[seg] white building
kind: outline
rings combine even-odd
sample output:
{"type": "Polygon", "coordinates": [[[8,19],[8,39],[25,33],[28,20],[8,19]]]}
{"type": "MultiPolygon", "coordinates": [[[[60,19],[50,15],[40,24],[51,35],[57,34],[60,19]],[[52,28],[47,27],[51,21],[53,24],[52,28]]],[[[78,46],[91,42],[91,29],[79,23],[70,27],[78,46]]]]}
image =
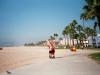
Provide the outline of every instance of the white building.
{"type": "MultiPolygon", "coordinates": [[[[71,39],[67,36],[66,38],[61,38],[63,39],[59,41],[59,44],[62,45],[67,45],[72,46],[73,44],[73,40],[71,39]]],[[[76,45],[77,44],[77,40],[75,38],[74,40],[74,44],[76,45]]]]}
{"type": "Polygon", "coordinates": [[[95,37],[96,38],[92,40],[92,39],[91,35],[88,39],[89,43],[87,44],[92,45],[94,44],[96,47],[100,47],[100,34],[96,34],[98,35],[95,37]]]}
{"type": "MultiPolygon", "coordinates": [[[[96,34],[98,35],[95,37],[95,41],[94,39],[93,41],[91,36],[89,37],[87,37],[89,38],[83,41],[85,47],[89,45],[92,46],[93,46],[93,43],[96,47],[100,47],[100,34],[96,34]]],[[[68,37],[64,38],[61,40],[59,42],[60,45],[66,45],[64,44],[71,46],[72,46],[73,42],[72,43],[73,40],[71,39],[67,36],[68,37]],[[65,41],[66,41],[66,42],[65,43],[65,41]]],[[[74,39],[74,43],[76,46],[77,43],[77,41],[78,40],[74,39]]],[[[79,44],[79,41],[78,42],[79,44]]]]}

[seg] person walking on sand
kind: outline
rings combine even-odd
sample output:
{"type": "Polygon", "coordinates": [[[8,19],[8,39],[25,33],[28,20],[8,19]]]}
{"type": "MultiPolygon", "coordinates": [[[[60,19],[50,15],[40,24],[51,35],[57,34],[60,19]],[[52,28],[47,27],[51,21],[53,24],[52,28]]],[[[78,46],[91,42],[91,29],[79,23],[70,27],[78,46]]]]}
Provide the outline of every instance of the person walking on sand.
{"type": "Polygon", "coordinates": [[[49,48],[49,58],[55,58],[55,41],[50,39],[49,39],[47,43],[47,45],[49,48]]]}

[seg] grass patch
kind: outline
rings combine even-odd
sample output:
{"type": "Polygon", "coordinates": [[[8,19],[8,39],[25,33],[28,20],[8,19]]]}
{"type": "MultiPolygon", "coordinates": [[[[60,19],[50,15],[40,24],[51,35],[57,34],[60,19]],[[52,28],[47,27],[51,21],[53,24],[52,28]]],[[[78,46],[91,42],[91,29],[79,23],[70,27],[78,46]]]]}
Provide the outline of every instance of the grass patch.
{"type": "Polygon", "coordinates": [[[87,49],[94,50],[100,50],[100,48],[89,48],[87,49]]]}
{"type": "Polygon", "coordinates": [[[92,54],[91,54],[88,56],[95,60],[99,62],[100,62],[100,53],[94,53],[92,54]]]}

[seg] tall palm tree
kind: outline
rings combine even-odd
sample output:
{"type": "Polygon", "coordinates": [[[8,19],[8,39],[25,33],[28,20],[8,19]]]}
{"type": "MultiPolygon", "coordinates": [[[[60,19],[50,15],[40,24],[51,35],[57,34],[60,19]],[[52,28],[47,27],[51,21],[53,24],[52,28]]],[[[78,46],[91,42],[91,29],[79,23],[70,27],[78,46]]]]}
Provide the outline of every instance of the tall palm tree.
{"type": "Polygon", "coordinates": [[[73,20],[70,25],[72,25],[72,26],[75,30],[76,24],[77,26],[77,21],[75,20],[73,20]]]}
{"type": "Polygon", "coordinates": [[[95,29],[90,29],[91,33],[90,31],[90,35],[92,38],[92,42],[93,48],[95,45],[95,41],[96,43],[95,38],[96,34],[97,36],[96,31],[95,29]]]}
{"type": "MultiPolygon", "coordinates": [[[[76,28],[78,32],[77,31],[78,34],[77,39],[80,40],[80,46],[81,44],[83,48],[84,47],[83,40],[85,36],[84,32],[83,31],[83,27],[81,25],[77,25],[77,27],[76,28]]],[[[77,41],[77,43],[78,43],[78,42],[77,41]]]]}
{"type": "MultiPolygon", "coordinates": [[[[96,33],[95,29],[92,29],[88,27],[87,27],[84,29],[86,36],[87,39],[89,36],[92,36],[92,42],[95,35],[96,37],[96,33]]],[[[89,40],[88,39],[88,41],[89,41],[89,40]]]]}
{"type": "Polygon", "coordinates": [[[84,22],[86,19],[86,14],[85,13],[81,13],[80,19],[84,20],[83,21],[83,30],[85,26],[84,23],[84,22]]]}
{"type": "Polygon", "coordinates": [[[83,12],[86,16],[87,19],[93,19],[97,20],[99,28],[100,30],[100,0],[85,0],[86,4],[83,8],[84,10],[84,12],[83,12]]]}
{"type": "Polygon", "coordinates": [[[79,37],[80,43],[82,50],[84,47],[84,43],[83,42],[85,37],[85,33],[84,32],[80,32],[79,37]]]}
{"type": "Polygon", "coordinates": [[[97,26],[97,21],[96,23],[95,21],[93,29],[94,27],[95,31],[97,26]]]}
{"type": "Polygon", "coordinates": [[[86,38],[88,38],[90,35],[91,29],[88,27],[87,26],[84,30],[85,34],[86,34],[86,38]]]}
{"type": "Polygon", "coordinates": [[[71,29],[69,30],[70,34],[71,39],[72,37],[73,47],[75,45],[74,42],[76,32],[75,28],[76,29],[77,22],[78,21],[74,20],[70,23],[71,28],[70,26],[71,29]]]}
{"type": "Polygon", "coordinates": [[[65,29],[67,37],[67,45],[70,46],[71,44],[72,34],[73,34],[71,29],[71,25],[69,23],[69,25],[65,27],[65,29]],[[70,44],[69,42],[70,39],[70,44]],[[69,37],[70,37],[70,38],[69,39],[69,37]]]}
{"type": "Polygon", "coordinates": [[[83,31],[83,27],[81,25],[77,25],[77,30],[80,35],[80,31],[81,33],[83,31]]]}
{"type": "MultiPolygon", "coordinates": [[[[76,25],[77,25],[77,21],[76,20],[74,20],[68,26],[65,27],[65,29],[64,29],[63,34],[65,36],[65,35],[69,35],[70,36],[70,39],[72,39],[72,41],[73,43],[72,43],[74,47],[74,39],[75,39],[75,34],[76,34],[76,25]]],[[[71,40],[70,40],[71,41],[71,40]]],[[[69,44],[69,43],[68,44],[69,44]]]]}

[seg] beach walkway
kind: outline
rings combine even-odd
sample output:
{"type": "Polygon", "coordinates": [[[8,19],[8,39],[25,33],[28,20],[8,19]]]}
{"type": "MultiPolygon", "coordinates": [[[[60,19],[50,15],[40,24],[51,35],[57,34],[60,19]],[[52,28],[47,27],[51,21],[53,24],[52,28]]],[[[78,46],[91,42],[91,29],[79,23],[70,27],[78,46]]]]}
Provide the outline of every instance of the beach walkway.
{"type": "Polygon", "coordinates": [[[0,75],[100,75],[100,64],[98,64],[93,60],[87,57],[87,56],[89,53],[100,52],[100,51],[92,50],[79,50],[76,52],[72,52],[69,50],[61,50],[63,49],[56,50],[56,58],[54,59],[49,59],[48,56],[48,48],[40,47],[18,47],[20,48],[15,47],[13,48],[4,48],[4,51],[3,49],[1,53],[0,51],[0,75]],[[9,72],[11,73],[8,73],[9,72]]]}

